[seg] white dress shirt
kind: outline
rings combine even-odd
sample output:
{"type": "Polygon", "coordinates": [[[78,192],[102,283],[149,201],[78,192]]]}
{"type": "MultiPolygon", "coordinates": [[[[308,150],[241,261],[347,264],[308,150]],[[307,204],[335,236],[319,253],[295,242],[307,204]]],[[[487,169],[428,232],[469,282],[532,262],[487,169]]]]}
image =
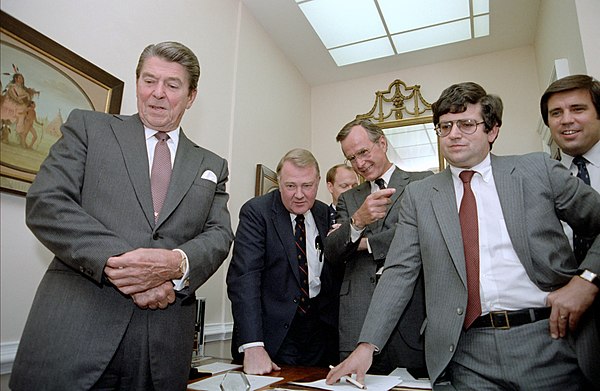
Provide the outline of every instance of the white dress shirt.
{"type": "MultiPolygon", "coordinates": [[[[480,294],[482,315],[492,311],[545,307],[547,294],[536,286],[529,278],[512,245],[506,226],[493,176],[490,157],[489,153],[483,161],[471,169],[476,172],[471,181],[471,187],[476,198],[478,219],[480,258],[480,294]]],[[[464,170],[450,165],[457,202],[458,211],[464,190],[459,174],[464,170]]]]}

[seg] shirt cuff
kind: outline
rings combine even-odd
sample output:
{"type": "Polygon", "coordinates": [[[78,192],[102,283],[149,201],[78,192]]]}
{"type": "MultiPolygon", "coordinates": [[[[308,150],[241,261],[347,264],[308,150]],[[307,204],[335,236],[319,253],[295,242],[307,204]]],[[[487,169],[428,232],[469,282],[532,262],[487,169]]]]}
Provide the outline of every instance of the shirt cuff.
{"type": "Polygon", "coordinates": [[[366,227],[362,228],[363,229],[357,230],[351,223],[350,225],[350,230],[351,240],[353,243],[359,240],[360,239],[362,234],[366,227]]]}
{"type": "Polygon", "coordinates": [[[186,254],[183,250],[179,249],[174,249],[173,251],[180,253],[182,257],[182,259],[185,263],[184,271],[184,275],[179,279],[173,279],[172,281],[174,285],[174,290],[176,291],[180,291],[189,285],[189,262],[188,258],[186,254]]]}
{"type": "Polygon", "coordinates": [[[247,343],[240,346],[238,350],[239,353],[243,353],[245,349],[247,349],[253,347],[264,347],[264,343],[262,342],[250,342],[252,343],[247,343]]]}

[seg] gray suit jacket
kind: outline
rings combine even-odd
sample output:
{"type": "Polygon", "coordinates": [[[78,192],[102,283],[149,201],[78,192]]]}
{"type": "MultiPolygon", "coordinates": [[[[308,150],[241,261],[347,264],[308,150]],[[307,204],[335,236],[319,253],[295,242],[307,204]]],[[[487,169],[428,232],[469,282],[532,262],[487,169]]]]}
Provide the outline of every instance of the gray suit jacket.
{"type": "MultiPolygon", "coordinates": [[[[455,193],[449,168],[443,172],[409,186],[402,201],[399,223],[386,262],[386,268],[374,294],[366,321],[360,336],[360,341],[382,346],[410,299],[412,287],[422,268],[425,281],[426,313],[425,350],[428,371],[433,382],[437,379],[450,361],[461,334],[467,298],[465,263],[455,193]]],[[[600,274],[600,238],[597,237],[584,262],[578,266],[559,220],[564,220],[575,227],[586,227],[592,236],[600,234],[600,195],[568,172],[561,164],[541,152],[522,156],[491,157],[492,170],[510,240],[530,279],[541,289],[548,292],[563,286],[581,269],[587,269],[600,274]]],[[[600,371],[598,328],[590,308],[579,327],[576,338],[576,348],[580,365],[587,375],[597,379],[600,371]]]]}
{"type": "MultiPolygon", "coordinates": [[[[430,176],[432,172],[407,172],[396,168],[387,187],[396,189],[385,217],[366,227],[363,236],[368,238],[372,253],[365,251],[357,251],[358,242],[352,243],[350,239],[350,218],[360,207],[371,192],[370,182],[366,182],[341,194],[336,207],[337,213],[337,223],[341,223],[340,228],[330,234],[325,242],[325,252],[327,261],[339,264],[345,264],[345,272],[340,292],[340,318],[339,322],[340,352],[351,352],[356,346],[372,295],[375,289],[377,265],[384,262],[395,231],[400,203],[405,187],[411,182],[430,176]]],[[[418,292],[411,307],[398,324],[399,337],[413,349],[422,350],[422,342],[419,332],[424,316],[422,292],[418,292]]],[[[409,351],[405,366],[410,366],[410,358],[416,355],[409,351]]]]}
{"type": "Polygon", "coordinates": [[[117,348],[129,324],[135,305],[130,297],[123,295],[104,278],[103,269],[108,258],[140,247],[151,248],[182,249],[188,256],[190,265],[189,288],[178,294],[176,301],[163,310],[147,310],[152,377],[156,389],[183,390],[189,373],[195,316],[194,293],[218,268],[226,257],[233,237],[227,207],[228,195],[225,190],[228,173],[226,160],[196,145],[181,132],[168,193],[158,223],[154,222],[147,152],[143,125],[138,116],[115,116],[102,113],[74,110],[62,128],[63,136],[52,148],[27,196],[27,224],[39,240],[55,255],[39,287],[20,342],[11,380],[11,389],[89,389],[103,372],[117,348]],[[216,175],[216,183],[201,177],[208,169],[216,175]]]}

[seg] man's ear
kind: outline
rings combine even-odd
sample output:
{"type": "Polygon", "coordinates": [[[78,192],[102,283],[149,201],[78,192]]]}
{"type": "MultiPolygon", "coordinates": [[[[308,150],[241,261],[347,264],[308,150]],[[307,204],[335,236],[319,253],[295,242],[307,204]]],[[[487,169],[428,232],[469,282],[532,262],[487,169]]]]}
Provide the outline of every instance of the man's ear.
{"type": "Polygon", "coordinates": [[[327,182],[327,188],[331,195],[332,193],[333,195],[333,183],[329,182],[327,182]]]}

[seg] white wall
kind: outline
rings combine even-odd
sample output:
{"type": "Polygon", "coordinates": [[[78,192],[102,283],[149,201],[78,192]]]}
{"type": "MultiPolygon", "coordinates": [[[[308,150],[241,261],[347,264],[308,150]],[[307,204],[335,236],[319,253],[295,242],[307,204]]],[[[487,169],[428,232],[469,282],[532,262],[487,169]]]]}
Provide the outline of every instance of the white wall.
{"type": "MultiPolygon", "coordinates": [[[[294,146],[310,148],[310,88],[291,64],[286,60],[239,0],[180,0],[176,2],[150,2],[143,0],[105,0],[100,7],[90,7],[89,3],[66,0],[45,1],[41,0],[2,0],[2,10],[126,82],[121,113],[136,113],[134,72],[139,54],[147,44],[168,40],[182,41],[197,54],[201,63],[201,76],[198,96],[194,105],[185,115],[182,124],[190,139],[225,157],[230,162],[229,204],[233,225],[237,227],[237,215],[241,204],[254,195],[255,164],[264,163],[273,169],[281,155],[294,146]]],[[[37,286],[52,255],[34,238],[24,224],[24,197],[1,192],[1,321],[2,364],[10,364],[37,286]]],[[[227,263],[198,291],[198,296],[207,297],[206,323],[211,335],[206,340],[222,339],[230,329],[231,315],[224,282],[227,263]]],[[[219,354],[229,354],[225,345],[211,349],[219,354]]],[[[2,386],[6,384],[6,376],[2,376],[2,386]]]]}
{"type": "MultiPolygon", "coordinates": [[[[498,139],[494,144],[493,151],[497,154],[517,154],[541,150],[541,144],[536,130],[539,116],[538,101],[540,95],[533,47],[528,46],[520,48],[414,68],[406,69],[396,72],[316,87],[312,92],[312,149],[324,170],[333,165],[342,162],[344,158],[334,137],[344,124],[354,119],[356,115],[368,112],[374,104],[375,90],[385,90],[394,79],[401,79],[408,85],[420,84],[423,97],[432,104],[444,89],[454,83],[466,81],[474,81],[481,85],[490,93],[497,94],[502,98],[504,105],[503,123],[498,139]]],[[[323,186],[319,192],[320,199],[329,200],[326,190],[323,186]]]]}
{"type": "MultiPolygon", "coordinates": [[[[540,95],[546,88],[550,81],[554,64],[554,60],[562,58],[568,59],[571,74],[586,73],[586,69],[579,26],[575,4],[575,0],[543,0],[540,5],[539,17],[535,40],[535,45],[539,82],[541,90],[540,95]]],[[[594,17],[588,16],[596,21],[593,23],[597,25],[598,14],[594,17]]],[[[597,42],[596,37],[588,37],[592,39],[597,42]]]]}
{"type": "Polygon", "coordinates": [[[600,77],[600,45],[597,38],[600,36],[600,23],[598,23],[600,16],[600,1],[596,0],[576,0],[577,17],[579,22],[580,34],[585,61],[586,73],[593,76],[598,80],[600,77]]]}

